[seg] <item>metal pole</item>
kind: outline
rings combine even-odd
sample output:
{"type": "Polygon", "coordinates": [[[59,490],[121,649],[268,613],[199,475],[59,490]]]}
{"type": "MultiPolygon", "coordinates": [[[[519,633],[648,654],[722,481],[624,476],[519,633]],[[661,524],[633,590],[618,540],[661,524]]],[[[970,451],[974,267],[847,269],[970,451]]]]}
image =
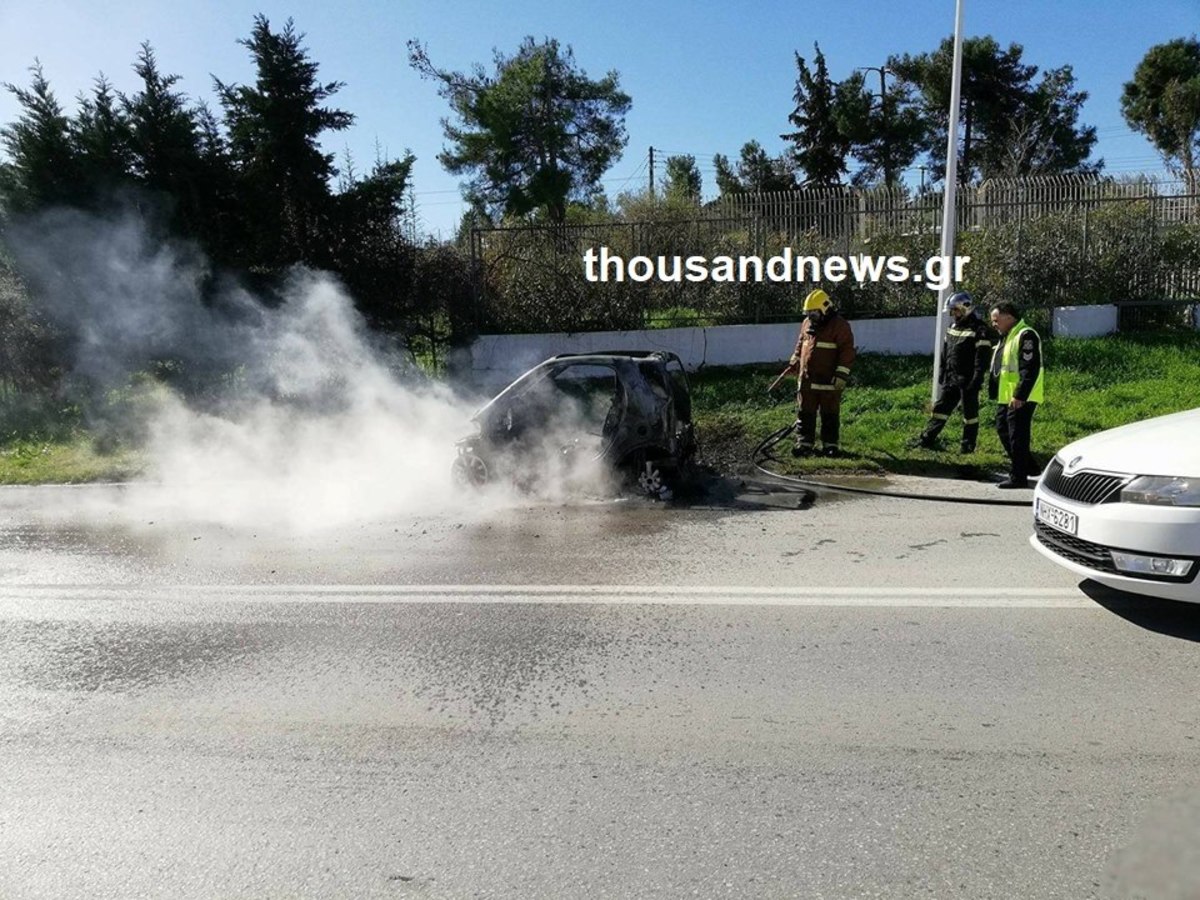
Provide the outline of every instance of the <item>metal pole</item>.
{"type": "MultiPolygon", "coordinates": [[[[881,127],[885,141],[887,140],[887,114],[885,73],[889,70],[884,66],[878,67],[881,85],[880,103],[881,127]]],[[[885,164],[884,169],[886,187],[890,189],[894,186],[894,175],[892,171],[892,159],[890,153],[890,147],[885,146],[884,151],[885,164]]]]}
{"type": "MultiPolygon", "coordinates": [[[[955,32],[945,180],[941,241],[941,254],[944,266],[951,266],[955,250],[958,122],[961,91],[963,0],[956,0],[955,32]]],[[[938,305],[935,311],[935,332],[931,403],[936,403],[942,356],[945,299],[954,291],[954,284],[949,284],[939,292],[938,305]]]]}
{"type": "Polygon", "coordinates": [[[883,168],[886,187],[890,189],[894,187],[895,177],[890,148],[887,144],[888,139],[887,130],[888,115],[886,99],[886,73],[893,71],[884,66],[877,67],[873,66],[858,67],[855,71],[873,71],[879,73],[880,81],[880,109],[881,131],[884,142],[883,154],[884,162],[883,168]]]}

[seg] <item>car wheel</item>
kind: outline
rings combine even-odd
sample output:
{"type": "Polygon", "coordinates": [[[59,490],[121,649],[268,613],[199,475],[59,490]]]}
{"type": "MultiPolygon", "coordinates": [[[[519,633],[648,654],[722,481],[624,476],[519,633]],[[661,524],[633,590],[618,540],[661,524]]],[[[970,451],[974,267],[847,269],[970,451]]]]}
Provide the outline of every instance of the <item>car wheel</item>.
{"type": "Polygon", "coordinates": [[[665,485],[660,468],[652,461],[646,461],[638,476],[638,485],[643,493],[657,496],[665,485]]]}
{"type": "Polygon", "coordinates": [[[663,500],[673,499],[674,493],[671,475],[663,465],[661,459],[652,458],[648,459],[643,455],[639,454],[633,461],[631,474],[634,478],[639,493],[645,496],[663,500]]]}
{"type": "Polygon", "coordinates": [[[488,482],[490,475],[487,463],[480,457],[472,453],[464,453],[455,459],[451,467],[451,477],[455,486],[462,488],[480,488],[488,482]]]}

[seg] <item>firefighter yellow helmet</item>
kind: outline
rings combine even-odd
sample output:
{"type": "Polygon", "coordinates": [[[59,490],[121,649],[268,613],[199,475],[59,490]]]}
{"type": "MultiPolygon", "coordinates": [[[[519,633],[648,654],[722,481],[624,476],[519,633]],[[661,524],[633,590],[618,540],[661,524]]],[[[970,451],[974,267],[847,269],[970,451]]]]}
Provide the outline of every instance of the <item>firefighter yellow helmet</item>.
{"type": "Polygon", "coordinates": [[[811,292],[804,301],[803,310],[806,315],[815,312],[826,314],[830,311],[833,305],[831,300],[826,292],[820,289],[811,292]]]}

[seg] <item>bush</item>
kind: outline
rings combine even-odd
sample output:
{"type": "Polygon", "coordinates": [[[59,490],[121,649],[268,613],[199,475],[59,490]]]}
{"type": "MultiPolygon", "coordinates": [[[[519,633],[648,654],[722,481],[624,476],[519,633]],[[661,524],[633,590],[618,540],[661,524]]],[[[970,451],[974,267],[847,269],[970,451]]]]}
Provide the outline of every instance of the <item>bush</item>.
{"type": "MultiPolygon", "coordinates": [[[[588,282],[583,276],[583,251],[604,246],[621,258],[695,255],[770,258],[789,246],[797,256],[853,255],[906,256],[913,270],[940,250],[938,232],[928,227],[928,209],[898,204],[880,212],[866,198],[861,211],[834,197],[828,212],[790,213],[785,200],[743,204],[735,214],[642,196],[623,199],[619,215],[605,209],[579,210],[566,227],[520,226],[482,232],[481,329],[492,331],[573,331],[638,328],[647,321],[672,320],[677,309],[694,310],[698,320],[730,324],[795,319],[812,284],[757,282],[588,282]]],[[[956,253],[969,256],[963,285],[983,306],[1009,300],[1029,310],[1130,300],[1186,299],[1200,297],[1200,225],[1177,213],[1178,198],[1127,198],[1115,189],[1108,195],[1043,204],[1043,211],[997,201],[985,227],[969,227],[958,234],[956,253]]],[[[849,280],[824,286],[849,317],[858,318],[932,314],[938,294],[913,281],[859,283],[849,280]]]]}

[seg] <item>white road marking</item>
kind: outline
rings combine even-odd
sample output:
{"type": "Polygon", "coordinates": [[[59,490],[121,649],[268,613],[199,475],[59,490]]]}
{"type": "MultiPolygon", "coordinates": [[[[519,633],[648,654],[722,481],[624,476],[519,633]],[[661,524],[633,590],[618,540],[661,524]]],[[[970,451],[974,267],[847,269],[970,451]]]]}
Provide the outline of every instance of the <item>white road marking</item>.
{"type": "Polygon", "coordinates": [[[173,585],[156,586],[107,584],[103,585],[0,585],[0,604],[53,600],[70,601],[138,602],[147,601],[284,603],[296,602],[403,604],[431,603],[454,604],[505,604],[722,605],[828,607],[1042,608],[1096,608],[1096,603],[1074,588],[884,587],[811,587],[604,585],[173,585]]]}

